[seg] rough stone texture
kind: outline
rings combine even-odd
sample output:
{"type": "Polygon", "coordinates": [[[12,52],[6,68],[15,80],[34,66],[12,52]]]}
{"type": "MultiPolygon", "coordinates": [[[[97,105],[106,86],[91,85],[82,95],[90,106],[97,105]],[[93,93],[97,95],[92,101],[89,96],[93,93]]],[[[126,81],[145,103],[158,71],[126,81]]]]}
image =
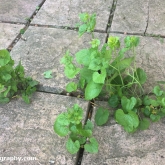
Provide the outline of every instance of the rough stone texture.
{"type": "Polygon", "coordinates": [[[24,19],[31,17],[33,13],[36,9],[36,7],[43,1],[41,0],[28,0],[28,4],[27,1],[17,0],[11,0],[13,1],[8,0],[4,2],[4,0],[0,0],[0,21],[17,22],[19,22],[24,23],[28,21],[24,19]]]}
{"type": "MultiPolygon", "coordinates": [[[[28,105],[21,100],[23,99],[13,100],[6,105],[0,105],[0,147],[0,157],[10,157],[14,156],[21,157],[35,157],[38,159],[35,161],[23,161],[17,162],[11,160],[10,165],[38,165],[36,164],[45,165],[54,165],[48,162],[51,161],[56,165],[74,165],[75,163],[76,155],[73,156],[66,151],[65,144],[67,138],[62,138],[55,134],[53,129],[53,125],[56,118],[60,113],[66,111],[67,107],[72,107],[76,103],[84,109],[84,117],[88,106],[88,102],[77,98],[70,97],[51,94],[41,93],[35,93],[32,99],[32,103],[28,105]]],[[[10,161],[5,161],[1,163],[4,165],[8,165],[10,161]]]]}
{"type": "Polygon", "coordinates": [[[0,49],[6,49],[12,42],[18,34],[19,34],[20,30],[21,29],[25,26],[23,25],[12,24],[4,23],[0,23],[0,30],[1,28],[0,35],[0,49]]]}
{"type": "MultiPolygon", "coordinates": [[[[144,131],[137,131],[137,132],[133,134],[129,134],[125,132],[121,126],[117,124],[116,123],[114,119],[110,118],[110,119],[104,126],[100,127],[96,126],[96,123],[95,125],[93,134],[96,139],[98,140],[99,144],[99,152],[96,154],[90,154],[85,152],[83,157],[82,164],[83,165],[97,165],[102,164],[107,165],[111,164],[116,165],[163,165],[165,164],[165,159],[164,155],[165,151],[165,141],[164,143],[165,131],[164,129],[165,125],[165,119],[162,119],[160,122],[152,123],[149,129],[144,131]]],[[[96,105],[97,104],[104,107],[108,107],[107,103],[103,102],[96,102],[96,105]]],[[[94,121],[95,109],[92,120],[93,121],[94,121]]]]}
{"type": "MultiPolygon", "coordinates": [[[[64,91],[66,85],[70,80],[65,77],[64,72],[64,65],[60,64],[60,60],[68,49],[72,55],[73,55],[82,48],[86,48],[90,41],[92,35],[85,35],[81,38],[78,37],[78,33],[76,31],[59,29],[49,28],[33,27],[29,27],[24,36],[28,40],[26,41],[20,40],[12,50],[11,55],[13,59],[17,61],[21,60],[27,74],[31,76],[40,82],[40,90],[49,92],[60,93],[64,91]],[[53,79],[45,79],[43,73],[48,70],[53,70],[53,75],[52,73],[53,79]]],[[[105,42],[106,34],[101,34],[95,33],[96,37],[100,38],[103,44],[105,42]]]]}
{"type": "Polygon", "coordinates": [[[107,26],[111,8],[113,0],[101,0],[103,1],[98,0],[92,1],[73,0],[67,1],[69,0],[58,0],[54,1],[50,0],[47,0],[44,4],[41,9],[36,16],[32,22],[32,23],[36,24],[49,25],[64,26],[75,27],[76,23],[80,22],[79,21],[78,16],[79,14],[84,12],[91,13],[91,14],[96,13],[97,15],[97,22],[96,29],[102,30],[106,31],[105,30],[107,26]]]}
{"type": "MultiPolygon", "coordinates": [[[[157,37],[145,37],[137,36],[140,38],[140,42],[135,51],[136,51],[137,55],[136,56],[137,67],[140,67],[145,70],[145,71],[147,75],[147,81],[144,87],[145,92],[151,92],[151,91],[156,84],[157,84],[156,81],[165,81],[165,57],[164,59],[165,51],[165,39],[157,37]]],[[[122,46],[124,42],[125,41],[123,41],[126,36],[127,35],[123,35],[115,34],[111,33],[110,36],[119,36],[121,39],[122,46]]],[[[129,55],[132,55],[130,51],[129,55]]]]}
{"type": "Polygon", "coordinates": [[[150,0],[149,3],[149,18],[147,32],[148,33],[150,34],[163,35],[165,36],[165,12],[164,10],[165,6],[165,2],[164,0],[160,0],[154,1],[155,0],[150,0]]]}
{"type": "Polygon", "coordinates": [[[149,0],[144,1],[142,0],[134,1],[136,0],[118,0],[117,3],[115,13],[113,19],[112,25],[110,30],[112,31],[119,32],[139,33],[144,33],[147,25],[148,15],[148,2],[149,0]]]}

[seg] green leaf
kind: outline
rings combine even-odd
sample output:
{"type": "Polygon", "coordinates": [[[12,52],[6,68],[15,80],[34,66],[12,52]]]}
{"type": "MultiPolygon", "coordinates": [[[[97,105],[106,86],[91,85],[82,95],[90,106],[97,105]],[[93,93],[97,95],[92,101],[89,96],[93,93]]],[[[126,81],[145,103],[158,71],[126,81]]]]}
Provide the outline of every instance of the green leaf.
{"type": "Polygon", "coordinates": [[[97,58],[99,57],[92,59],[90,62],[88,69],[90,69],[96,71],[100,70],[102,67],[101,62],[101,58],[97,58]]]}
{"type": "Polygon", "coordinates": [[[12,78],[10,74],[6,74],[2,76],[2,79],[6,81],[7,82],[8,81],[12,78]]]}
{"type": "Polygon", "coordinates": [[[108,121],[110,113],[109,110],[103,109],[104,108],[101,108],[97,109],[95,116],[95,121],[98,126],[100,126],[104,124],[108,121]]]}
{"type": "Polygon", "coordinates": [[[161,103],[164,108],[165,106],[165,98],[162,98],[161,103]]]}
{"type": "Polygon", "coordinates": [[[119,100],[118,95],[113,95],[109,98],[108,102],[110,106],[110,107],[115,108],[118,106],[119,102],[119,100]]]}
{"type": "Polygon", "coordinates": [[[137,102],[136,98],[132,97],[130,98],[132,99],[127,99],[127,97],[123,96],[121,99],[121,103],[124,111],[125,110],[127,112],[133,109],[137,102]]]}
{"type": "Polygon", "coordinates": [[[158,115],[152,114],[151,113],[150,118],[153,122],[159,121],[160,120],[160,116],[158,115]]]}
{"type": "Polygon", "coordinates": [[[108,39],[108,45],[111,49],[115,50],[113,49],[118,49],[120,46],[120,42],[119,37],[110,36],[108,39]]]}
{"type": "Polygon", "coordinates": [[[4,66],[9,63],[9,62],[11,58],[10,59],[10,54],[7,50],[3,49],[1,50],[0,51],[0,67],[4,66]]]}
{"type": "Polygon", "coordinates": [[[93,71],[85,67],[81,69],[80,74],[80,79],[85,79],[88,84],[92,79],[93,71]]]}
{"type": "Polygon", "coordinates": [[[73,154],[77,153],[80,147],[80,144],[78,140],[77,139],[74,143],[70,137],[67,141],[66,146],[67,151],[72,154],[73,154]]]}
{"type": "Polygon", "coordinates": [[[114,66],[120,70],[120,71],[129,67],[130,67],[131,63],[134,61],[134,57],[129,57],[131,58],[126,58],[118,62],[118,63],[114,66]]]}
{"type": "Polygon", "coordinates": [[[131,111],[130,110],[128,114],[125,114],[122,109],[118,109],[116,112],[115,117],[117,122],[124,127],[125,131],[129,132],[133,132],[138,126],[139,124],[139,120],[138,116],[135,112],[131,111]]]}
{"type": "Polygon", "coordinates": [[[54,130],[58,135],[64,137],[62,136],[66,136],[69,132],[69,123],[70,123],[66,115],[66,113],[60,113],[62,114],[58,115],[56,120],[54,124],[54,130]]]}
{"type": "Polygon", "coordinates": [[[100,44],[100,40],[96,39],[92,39],[91,44],[93,49],[94,48],[95,48],[99,46],[100,44]]]}
{"type": "Polygon", "coordinates": [[[85,144],[84,147],[85,150],[90,153],[97,153],[98,151],[98,144],[97,140],[93,137],[89,139],[90,141],[90,143],[89,144],[85,144]]]}
{"type": "Polygon", "coordinates": [[[94,127],[92,122],[88,119],[87,122],[84,127],[85,130],[91,130],[92,131],[94,127]]]}
{"type": "Polygon", "coordinates": [[[44,73],[44,78],[48,79],[52,78],[52,71],[50,70],[46,71],[44,73]]]}
{"type": "Polygon", "coordinates": [[[9,102],[10,101],[9,98],[1,97],[0,98],[0,103],[4,104],[9,102]]]}
{"type": "Polygon", "coordinates": [[[71,82],[67,84],[66,89],[67,92],[72,92],[77,90],[77,84],[73,82],[71,82]]]}
{"type": "Polygon", "coordinates": [[[99,74],[99,72],[94,72],[92,78],[93,76],[93,82],[97,83],[104,84],[104,83],[106,76],[106,69],[102,68],[99,74]]]}
{"type": "Polygon", "coordinates": [[[65,71],[64,72],[66,77],[70,79],[74,78],[78,73],[79,73],[80,69],[75,67],[73,64],[71,64],[65,67],[65,71]]]}
{"type": "Polygon", "coordinates": [[[7,90],[5,90],[4,95],[4,97],[8,97],[7,96],[11,88],[11,86],[8,86],[7,90]]]}
{"type": "Polygon", "coordinates": [[[87,49],[83,49],[81,50],[75,54],[76,58],[76,60],[79,64],[83,64],[84,66],[88,66],[90,62],[91,58],[90,60],[90,51],[87,49]]]}
{"type": "Polygon", "coordinates": [[[151,104],[150,98],[146,95],[143,99],[143,103],[146,107],[147,106],[151,104]]]}
{"type": "Polygon", "coordinates": [[[88,27],[87,26],[86,24],[83,24],[79,26],[79,32],[78,30],[79,36],[81,36],[86,32],[88,27]]]}
{"type": "Polygon", "coordinates": [[[86,88],[85,91],[85,99],[88,100],[92,100],[92,99],[97,97],[100,93],[102,89],[103,85],[104,84],[99,84],[95,83],[92,81],[88,83],[86,88]]]}
{"type": "Polygon", "coordinates": [[[135,76],[140,83],[140,84],[144,84],[146,82],[147,78],[146,74],[144,70],[140,68],[137,68],[136,73],[135,71],[135,76]]]}
{"type": "Polygon", "coordinates": [[[160,88],[159,86],[155,86],[153,90],[153,92],[156,96],[160,96],[164,93],[163,92],[160,88]]]}
{"type": "Polygon", "coordinates": [[[143,120],[140,120],[139,124],[139,128],[140,130],[144,130],[148,129],[150,125],[150,121],[148,119],[144,118],[143,120]]]}
{"type": "Polygon", "coordinates": [[[29,96],[24,94],[23,92],[22,97],[25,103],[29,104],[30,102],[29,96]]]}

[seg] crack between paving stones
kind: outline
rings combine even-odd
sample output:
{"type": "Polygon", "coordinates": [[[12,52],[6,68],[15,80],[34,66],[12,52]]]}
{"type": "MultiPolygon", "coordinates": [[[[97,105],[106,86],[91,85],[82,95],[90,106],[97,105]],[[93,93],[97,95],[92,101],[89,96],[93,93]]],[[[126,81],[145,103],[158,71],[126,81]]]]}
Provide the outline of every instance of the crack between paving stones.
{"type": "Polygon", "coordinates": [[[107,26],[106,28],[106,32],[108,32],[108,31],[111,27],[114,15],[116,9],[117,1],[118,0],[113,0],[112,6],[110,10],[110,13],[107,26]]]}
{"type": "MultiPolygon", "coordinates": [[[[89,119],[90,121],[92,117],[93,107],[94,100],[90,100],[92,101],[89,101],[86,115],[85,120],[84,126],[89,119]]],[[[84,148],[80,148],[80,149],[77,154],[75,165],[81,165],[82,160],[83,158],[84,152],[84,148]]]]}
{"type": "MultiPolygon", "coordinates": [[[[29,27],[32,20],[38,12],[42,6],[45,2],[47,0],[43,0],[37,7],[39,7],[39,9],[35,9],[35,10],[29,18],[27,22],[28,23],[21,23],[26,25],[25,26],[22,30],[25,32],[28,28],[29,27]]],[[[23,37],[21,33],[19,33],[8,47],[7,50],[10,52],[17,42],[21,39],[25,41],[26,41],[26,38],[23,37]]],[[[19,22],[5,22],[8,23],[17,24],[17,23],[20,24],[19,22]]],[[[6,21],[2,21],[4,22],[6,21]]]]}
{"type": "Polygon", "coordinates": [[[147,27],[148,29],[149,17],[149,0],[148,2],[148,7],[147,5],[148,12],[147,10],[148,17],[147,15],[147,20],[146,29],[145,27],[144,35],[146,35],[147,27]]]}

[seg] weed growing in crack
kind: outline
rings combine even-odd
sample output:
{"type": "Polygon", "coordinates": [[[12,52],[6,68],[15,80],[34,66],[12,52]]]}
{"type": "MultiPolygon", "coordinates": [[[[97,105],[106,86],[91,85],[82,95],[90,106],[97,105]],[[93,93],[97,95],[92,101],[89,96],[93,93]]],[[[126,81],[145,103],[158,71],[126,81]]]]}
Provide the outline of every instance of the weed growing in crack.
{"type": "MultiPolygon", "coordinates": [[[[79,50],[75,55],[75,57],[77,64],[73,63],[74,58],[70,54],[68,50],[62,59],[61,58],[61,63],[64,64],[65,69],[64,73],[67,78],[72,79],[76,77],[80,77],[78,82],[71,82],[67,84],[66,89],[67,92],[74,92],[78,89],[80,89],[84,92],[84,96],[83,96],[85,100],[94,100],[98,99],[103,98],[108,101],[109,106],[115,109],[115,114],[114,116],[117,123],[123,126],[124,130],[131,133],[137,131],[138,129],[143,130],[148,129],[151,121],[153,122],[158,121],[165,116],[165,92],[161,89],[159,85],[155,86],[150,94],[145,94],[143,87],[147,80],[147,76],[144,70],[136,66],[136,48],[139,43],[139,38],[134,36],[129,36],[125,37],[124,41],[124,45],[122,48],[121,45],[122,45],[119,37],[110,36],[107,42],[101,47],[100,40],[94,37],[94,32],[93,34],[95,23],[96,25],[95,15],[90,16],[89,14],[85,13],[80,15],[80,19],[83,24],[79,25],[79,36],[81,36],[86,32],[91,32],[92,36],[92,40],[90,41],[91,47],[79,50]]],[[[99,107],[96,112],[95,119],[96,124],[100,126],[105,124],[109,119],[110,114],[109,110],[99,107]]]]}

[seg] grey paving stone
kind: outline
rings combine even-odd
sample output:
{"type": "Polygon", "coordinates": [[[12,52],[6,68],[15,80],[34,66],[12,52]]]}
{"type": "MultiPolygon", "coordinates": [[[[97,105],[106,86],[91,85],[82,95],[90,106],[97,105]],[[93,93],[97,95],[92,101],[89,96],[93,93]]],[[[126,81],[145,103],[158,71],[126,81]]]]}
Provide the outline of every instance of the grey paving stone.
{"type": "Polygon", "coordinates": [[[149,3],[149,18],[147,32],[148,33],[150,34],[163,35],[165,36],[165,12],[164,10],[165,6],[165,2],[164,0],[160,0],[154,1],[155,0],[150,0],[149,3]]]}
{"type": "MultiPolygon", "coordinates": [[[[135,51],[137,55],[136,54],[136,59],[137,67],[140,67],[145,70],[145,71],[147,75],[147,81],[145,85],[144,83],[144,90],[146,93],[151,92],[151,91],[155,85],[157,85],[156,81],[165,81],[165,60],[164,56],[165,52],[165,40],[161,38],[157,37],[148,37],[136,36],[140,38],[140,42],[138,47],[137,47],[135,51]]],[[[122,35],[111,33],[109,34],[113,36],[118,36],[121,38],[122,42],[123,43],[125,42],[123,41],[126,36],[127,35],[122,35]]]]}
{"type": "Polygon", "coordinates": [[[117,3],[115,13],[113,19],[112,25],[110,30],[113,31],[135,33],[144,33],[147,25],[148,13],[148,2],[149,0],[144,1],[142,0],[135,1],[133,0],[126,0],[128,1],[122,0],[118,0],[117,3]]]}
{"type": "MultiPolygon", "coordinates": [[[[162,119],[160,122],[152,123],[149,129],[144,131],[139,131],[133,134],[130,134],[126,133],[120,125],[116,124],[116,123],[112,116],[109,121],[103,126],[99,127],[95,125],[93,134],[98,141],[99,143],[99,152],[96,154],[90,154],[86,152],[84,154],[82,162],[82,165],[111,165],[109,164],[116,165],[164,165],[165,163],[165,159],[164,155],[165,151],[165,141],[164,143],[165,131],[164,129],[165,125],[165,119],[162,119]]],[[[106,102],[96,102],[97,105],[101,106],[106,107],[112,112],[113,110],[109,108],[106,102]]],[[[94,116],[96,111],[96,107],[92,116],[92,120],[94,123],[94,116]]]]}
{"type": "Polygon", "coordinates": [[[14,0],[10,1],[9,0],[5,1],[4,0],[0,0],[0,21],[6,21],[19,22],[24,23],[28,21],[24,19],[31,17],[31,16],[35,10],[38,5],[43,1],[41,0],[28,0],[28,4],[27,1],[18,0],[14,0]]]}
{"type": "Polygon", "coordinates": [[[55,134],[53,129],[53,125],[56,118],[61,112],[65,112],[68,107],[72,107],[75,103],[84,109],[84,116],[86,115],[86,111],[88,106],[88,102],[77,98],[70,97],[51,94],[41,93],[36,92],[32,98],[31,104],[27,104],[22,101],[22,99],[14,99],[9,103],[5,105],[0,105],[0,147],[0,156],[3,157],[36,157],[37,160],[31,161],[10,161],[3,161],[2,164],[5,165],[51,165],[55,164],[56,165],[74,165],[75,163],[76,155],[72,155],[67,152],[65,148],[65,143],[68,138],[62,138],[55,134]],[[55,162],[50,164],[49,161],[55,162]]]}
{"type": "Polygon", "coordinates": [[[25,26],[23,25],[12,24],[4,23],[0,23],[0,30],[1,28],[0,35],[0,49],[6,49],[12,42],[18,34],[19,34],[20,30],[21,29],[25,26]]]}
{"type": "MultiPolygon", "coordinates": [[[[91,35],[85,35],[81,38],[78,37],[78,33],[76,31],[59,29],[49,28],[33,27],[29,27],[23,36],[28,40],[26,41],[20,40],[12,50],[11,54],[14,60],[18,61],[21,60],[27,74],[40,82],[40,90],[50,92],[59,93],[63,92],[67,83],[71,81],[64,76],[64,65],[60,64],[60,60],[68,49],[73,56],[78,50],[85,48],[90,45],[89,43],[91,40],[91,35]],[[53,79],[45,79],[43,73],[48,70],[53,70],[53,75],[52,73],[53,79]]],[[[95,33],[96,37],[100,38],[102,42],[105,42],[106,34],[95,33]]]]}
{"type": "Polygon", "coordinates": [[[112,5],[113,1],[114,0],[104,0],[100,1],[100,0],[91,1],[71,0],[70,1],[64,0],[58,0],[54,1],[50,0],[47,0],[44,4],[41,9],[37,14],[32,23],[36,24],[49,25],[64,26],[75,27],[76,23],[80,22],[79,21],[78,17],[79,13],[85,12],[90,13],[96,13],[97,15],[97,22],[96,29],[103,30],[105,30],[107,26],[110,13],[110,9],[112,5]]]}

